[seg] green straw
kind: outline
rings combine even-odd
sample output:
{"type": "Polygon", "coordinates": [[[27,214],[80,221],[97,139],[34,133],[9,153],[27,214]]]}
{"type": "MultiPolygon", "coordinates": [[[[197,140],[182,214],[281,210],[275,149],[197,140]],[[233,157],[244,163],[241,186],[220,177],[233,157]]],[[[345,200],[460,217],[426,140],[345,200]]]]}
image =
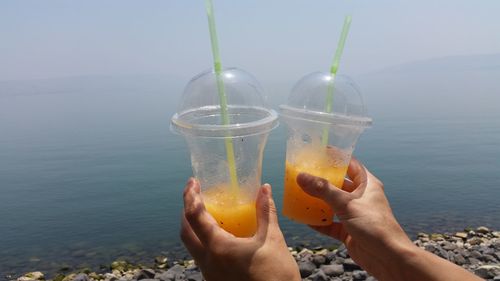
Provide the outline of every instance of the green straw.
{"type": "MultiPolygon", "coordinates": [[[[326,99],[325,110],[328,114],[332,112],[333,102],[333,97],[334,81],[339,67],[340,59],[342,55],[346,40],[349,30],[352,19],[353,16],[347,15],[344,20],[342,31],[338,44],[335,55],[333,59],[332,64],[330,70],[331,78],[333,78],[329,82],[327,95],[326,99]]],[[[323,130],[322,143],[325,147],[328,143],[329,133],[329,127],[325,127],[323,130]]]]}
{"type": "MultiPolygon", "coordinates": [[[[222,121],[222,125],[229,125],[230,122],[228,113],[227,98],[221,73],[222,69],[217,38],[212,0],[205,0],[206,6],[212,51],[214,62],[214,68],[216,76],[222,121]]],[[[232,190],[235,194],[239,189],[236,169],[234,149],[232,140],[228,134],[225,139],[225,144],[232,190]]]]}

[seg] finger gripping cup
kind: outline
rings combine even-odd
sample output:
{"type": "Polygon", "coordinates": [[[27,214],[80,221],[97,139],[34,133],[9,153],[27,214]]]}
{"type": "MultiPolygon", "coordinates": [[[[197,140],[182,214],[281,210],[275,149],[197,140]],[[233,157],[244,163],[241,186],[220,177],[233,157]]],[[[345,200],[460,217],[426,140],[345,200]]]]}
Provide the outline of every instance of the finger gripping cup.
{"type": "Polygon", "coordinates": [[[193,174],[200,181],[203,199],[207,210],[216,220],[222,228],[238,237],[245,237],[252,236],[256,230],[256,215],[255,202],[258,189],[261,184],[261,172],[263,152],[269,132],[278,125],[276,112],[265,106],[261,88],[255,78],[246,72],[236,68],[226,68],[219,75],[211,70],[202,73],[192,79],[186,87],[179,108],[172,118],[171,123],[171,129],[185,137],[190,151],[193,174]],[[220,85],[223,85],[227,104],[227,116],[223,116],[220,101],[220,85]]]}
{"type": "Polygon", "coordinates": [[[287,104],[280,106],[280,119],[287,125],[288,131],[285,169],[283,215],[293,220],[310,225],[329,225],[333,219],[333,212],[330,206],[322,200],[305,193],[297,182],[297,175],[302,172],[308,173],[325,179],[338,188],[342,187],[344,179],[351,156],[358,138],[365,129],[371,125],[371,119],[366,116],[366,110],[359,89],[352,80],[345,76],[333,76],[329,73],[323,72],[316,72],[306,76],[297,82],[290,95],[287,104]]]}

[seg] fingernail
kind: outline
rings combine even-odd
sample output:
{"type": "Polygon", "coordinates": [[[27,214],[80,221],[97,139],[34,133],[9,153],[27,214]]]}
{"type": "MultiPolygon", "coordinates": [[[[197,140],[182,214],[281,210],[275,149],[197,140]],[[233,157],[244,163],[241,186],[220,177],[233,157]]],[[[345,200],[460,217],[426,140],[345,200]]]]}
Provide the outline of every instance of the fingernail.
{"type": "Polygon", "coordinates": [[[262,187],[262,191],[265,195],[269,196],[271,193],[271,186],[267,183],[265,183],[262,187]]]}

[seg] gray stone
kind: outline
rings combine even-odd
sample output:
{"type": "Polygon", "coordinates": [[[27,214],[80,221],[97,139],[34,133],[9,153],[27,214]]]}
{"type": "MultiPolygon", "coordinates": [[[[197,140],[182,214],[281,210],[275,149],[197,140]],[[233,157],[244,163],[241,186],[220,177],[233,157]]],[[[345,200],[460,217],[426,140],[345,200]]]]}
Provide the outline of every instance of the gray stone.
{"type": "Polygon", "coordinates": [[[30,272],[25,274],[24,276],[28,278],[30,278],[34,280],[44,280],[45,278],[43,273],[39,271],[34,271],[36,272],[30,272]]]}
{"type": "Polygon", "coordinates": [[[151,269],[142,269],[134,275],[134,279],[139,280],[146,279],[150,279],[154,278],[155,274],[155,271],[151,269]]]}
{"type": "Polygon", "coordinates": [[[478,233],[486,234],[490,232],[490,229],[484,226],[481,226],[477,228],[476,231],[478,233]]]}
{"type": "Polygon", "coordinates": [[[351,258],[347,258],[349,259],[345,259],[343,264],[344,268],[344,271],[348,271],[361,270],[361,267],[354,262],[351,258]]]}
{"type": "Polygon", "coordinates": [[[179,273],[181,274],[177,274],[174,280],[175,281],[186,281],[186,278],[184,273],[179,273]]]}
{"type": "Polygon", "coordinates": [[[438,248],[437,253],[437,255],[445,259],[449,259],[449,257],[448,252],[440,248],[438,248]]]}
{"type": "Polygon", "coordinates": [[[171,281],[175,279],[175,276],[176,274],[172,272],[170,272],[166,271],[168,272],[156,273],[154,278],[163,281],[171,281]]]}
{"type": "Polygon", "coordinates": [[[468,242],[469,244],[474,245],[478,245],[484,242],[483,241],[481,238],[477,237],[474,237],[468,240],[468,242]]]}
{"type": "Polygon", "coordinates": [[[456,248],[454,252],[457,254],[459,254],[463,256],[464,257],[468,257],[470,256],[470,252],[465,250],[466,249],[460,248],[456,248]]]}
{"type": "Polygon", "coordinates": [[[470,251],[474,251],[474,250],[478,251],[481,250],[481,246],[479,245],[472,245],[469,249],[470,251]]]}
{"type": "Polygon", "coordinates": [[[160,255],[160,256],[155,257],[155,263],[158,264],[166,264],[168,262],[168,258],[164,256],[160,255]]]}
{"type": "Polygon", "coordinates": [[[451,251],[447,251],[448,259],[449,261],[454,262],[455,260],[455,254],[451,251]]]}
{"type": "Polygon", "coordinates": [[[496,251],[496,252],[492,254],[499,262],[500,260],[500,251],[496,251]]]}
{"type": "Polygon", "coordinates": [[[326,263],[326,257],[322,255],[314,255],[313,260],[312,260],[315,265],[318,266],[322,265],[326,263]]]}
{"type": "Polygon", "coordinates": [[[434,233],[430,235],[430,239],[433,241],[440,241],[444,240],[444,236],[442,234],[434,233]]]}
{"type": "Polygon", "coordinates": [[[156,273],[154,277],[156,279],[158,279],[164,281],[169,281],[176,280],[181,277],[183,278],[185,277],[183,273],[184,271],[184,267],[178,264],[176,264],[165,272],[161,273],[156,273]]]}
{"type": "Polygon", "coordinates": [[[118,260],[113,262],[112,261],[110,268],[111,266],[111,270],[117,270],[122,272],[127,270],[128,268],[128,262],[122,260],[118,260]]]}
{"type": "Polygon", "coordinates": [[[322,265],[320,268],[326,275],[331,276],[339,276],[343,274],[344,273],[344,269],[343,265],[337,264],[331,264],[329,265],[322,265]]]}
{"type": "Polygon", "coordinates": [[[372,276],[368,276],[366,280],[367,281],[377,281],[377,279],[376,278],[372,276]]]}
{"type": "Polygon", "coordinates": [[[498,240],[492,243],[492,247],[497,250],[500,250],[500,240],[498,240]]]}
{"type": "Polygon", "coordinates": [[[203,277],[201,273],[202,272],[191,270],[187,271],[184,272],[185,276],[188,281],[202,281],[203,279],[203,277]]]}
{"type": "Polygon", "coordinates": [[[429,252],[434,253],[435,250],[436,252],[436,248],[433,244],[429,244],[427,245],[426,245],[424,249],[429,252]]]}
{"type": "Polygon", "coordinates": [[[156,268],[159,269],[165,269],[169,266],[168,265],[167,263],[163,264],[156,264],[156,268]]]}
{"type": "Polygon", "coordinates": [[[17,278],[17,281],[34,281],[36,280],[25,276],[20,276],[22,277],[17,278]]]}
{"type": "Polygon", "coordinates": [[[316,268],[315,264],[313,262],[309,261],[299,261],[298,264],[299,269],[301,277],[304,278],[305,278],[311,275],[316,268]]]}
{"type": "Polygon", "coordinates": [[[470,264],[473,265],[477,265],[482,263],[478,260],[478,259],[470,257],[471,258],[468,258],[470,264]]]}
{"type": "Polygon", "coordinates": [[[345,259],[341,257],[337,257],[335,260],[336,265],[337,264],[341,264],[342,265],[343,264],[345,259]]]}
{"type": "Polygon", "coordinates": [[[308,280],[315,281],[329,281],[329,279],[327,275],[320,269],[308,277],[308,280]]]}
{"type": "Polygon", "coordinates": [[[302,261],[311,261],[312,263],[313,258],[313,254],[308,252],[304,252],[306,253],[299,253],[298,256],[299,260],[302,261]]]}
{"type": "Polygon", "coordinates": [[[490,247],[483,246],[480,250],[480,251],[483,255],[488,254],[486,255],[491,255],[496,251],[492,248],[488,248],[490,247]]]}
{"type": "Polygon", "coordinates": [[[456,232],[454,236],[462,239],[466,239],[468,236],[469,235],[465,232],[456,232]]]}
{"type": "Polygon", "coordinates": [[[495,256],[494,258],[492,255],[485,254],[487,255],[483,255],[481,259],[482,260],[488,262],[492,262],[492,263],[496,262],[495,256]]]}
{"type": "Polygon", "coordinates": [[[72,281],[90,281],[90,280],[87,274],[83,273],[79,273],[81,274],[78,274],[74,277],[72,281]]]}
{"type": "Polygon", "coordinates": [[[367,272],[362,270],[356,270],[354,271],[353,272],[353,279],[357,281],[358,280],[365,280],[367,276],[367,272]]]}
{"type": "Polygon", "coordinates": [[[494,281],[500,281],[500,275],[498,275],[494,277],[493,280],[494,281]]]}
{"type": "Polygon", "coordinates": [[[184,271],[184,267],[182,265],[176,264],[178,265],[175,265],[169,269],[168,268],[167,272],[171,272],[176,274],[181,273],[185,272],[184,271]]]}
{"type": "Polygon", "coordinates": [[[471,252],[470,253],[470,257],[474,258],[479,259],[483,256],[482,255],[479,251],[475,250],[471,252]]]}
{"type": "Polygon", "coordinates": [[[110,273],[105,273],[104,275],[104,279],[107,281],[116,281],[118,279],[114,274],[110,273]]]}
{"type": "Polygon", "coordinates": [[[456,245],[447,241],[445,241],[441,246],[444,250],[451,251],[449,250],[454,250],[458,247],[456,245]]]}
{"type": "Polygon", "coordinates": [[[72,273],[70,274],[65,277],[64,278],[62,281],[72,281],[76,275],[75,273],[72,273]]]}
{"type": "Polygon", "coordinates": [[[456,254],[458,255],[455,255],[454,260],[457,265],[462,265],[466,263],[466,261],[464,257],[460,254],[456,254]]]}
{"type": "Polygon", "coordinates": [[[348,258],[348,252],[344,244],[341,244],[337,250],[337,256],[344,258],[348,258]]]}
{"type": "Polygon", "coordinates": [[[330,251],[326,253],[325,257],[327,260],[327,262],[331,262],[331,261],[335,260],[336,256],[334,252],[332,251],[330,251]]]}
{"type": "Polygon", "coordinates": [[[496,265],[484,265],[479,267],[473,272],[476,274],[476,275],[482,278],[487,279],[495,277],[495,276],[500,275],[500,266],[496,265]]]}
{"type": "Polygon", "coordinates": [[[423,237],[428,238],[429,236],[429,235],[425,233],[421,232],[420,231],[417,235],[418,238],[425,238],[423,237]]]}

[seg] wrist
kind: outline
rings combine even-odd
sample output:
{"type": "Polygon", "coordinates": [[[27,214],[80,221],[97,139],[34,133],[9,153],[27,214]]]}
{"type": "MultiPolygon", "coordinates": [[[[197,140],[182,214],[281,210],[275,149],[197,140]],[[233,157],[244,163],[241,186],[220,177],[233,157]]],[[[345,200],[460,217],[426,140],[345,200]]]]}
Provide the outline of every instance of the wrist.
{"type": "Polygon", "coordinates": [[[382,265],[381,270],[376,278],[380,280],[410,280],[412,276],[405,276],[410,272],[411,274],[413,268],[419,263],[422,255],[423,250],[414,245],[409,239],[405,240],[401,240],[397,242],[392,242],[391,245],[386,248],[387,255],[382,260],[382,265]]]}

